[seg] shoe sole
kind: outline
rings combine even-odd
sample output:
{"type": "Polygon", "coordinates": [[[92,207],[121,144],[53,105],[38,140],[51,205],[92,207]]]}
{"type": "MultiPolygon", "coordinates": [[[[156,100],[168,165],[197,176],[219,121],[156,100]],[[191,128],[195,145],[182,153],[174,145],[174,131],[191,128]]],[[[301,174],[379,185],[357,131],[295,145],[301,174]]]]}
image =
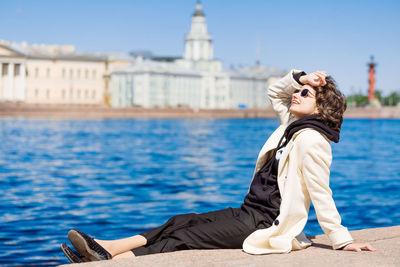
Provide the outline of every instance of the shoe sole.
{"type": "Polygon", "coordinates": [[[81,258],[74,253],[67,245],[66,243],[62,243],[60,247],[64,254],[71,263],[80,263],[84,262],[81,258]]]}
{"type": "Polygon", "coordinates": [[[68,237],[70,241],[78,252],[83,256],[87,258],[91,261],[100,261],[101,257],[98,253],[90,248],[84,237],[80,235],[80,233],[74,230],[70,230],[69,234],[68,232],[68,237]]]}

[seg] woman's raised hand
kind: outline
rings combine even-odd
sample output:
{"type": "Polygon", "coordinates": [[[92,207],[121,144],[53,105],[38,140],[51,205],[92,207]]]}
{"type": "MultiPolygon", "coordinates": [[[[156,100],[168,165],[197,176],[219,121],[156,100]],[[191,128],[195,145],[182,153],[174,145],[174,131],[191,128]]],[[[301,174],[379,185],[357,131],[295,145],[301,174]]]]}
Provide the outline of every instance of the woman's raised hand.
{"type": "Polygon", "coordinates": [[[375,249],[368,243],[353,243],[344,247],[343,250],[350,251],[352,251],[359,252],[363,250],[369,251],[373,251],[377,250],[375,249]]]}
{"type": "Polygon", "coordinates": [[[304,84],[307,84],[314,87],[327,85],[326,84],[326,80],[325,79],[327,75],[328,74],[324,71],[317,71],[300,77],[300,82],[304,84]]]}

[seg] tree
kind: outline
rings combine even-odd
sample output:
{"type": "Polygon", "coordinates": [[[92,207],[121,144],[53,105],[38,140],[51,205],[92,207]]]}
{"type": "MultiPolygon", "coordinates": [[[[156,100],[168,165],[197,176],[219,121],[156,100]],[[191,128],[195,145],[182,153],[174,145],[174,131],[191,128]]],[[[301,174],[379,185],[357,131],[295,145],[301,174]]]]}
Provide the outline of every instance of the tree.
{"type": "Polygon", "coordinates": [[[375,98],[378,99],[379,102],[382,103],[383,103],[382,98],[382,94],[380,90],[376,90],[375,93],[375,98]]]}
{"type": "Polygon", "coordinates": [[[348,97],[347,98],[347,102],[350,107],[353,106],[359,107],[365,104],[367,104],[368,100],[368,97],[364,95],[358,94],[354,94],[356,95],[352,95],[348,97]]]}
{"type": "Polygon", "coordinates": [[[400,97],[399,93],[395,92],[392,92],[390,95],[384,98],[382,103],[384,104],[382,105],[389,106],[395,106],[399,103],[400,99],[400,97]]]}
{"type": "MultiPolygon", "coordinates": [[[[390,95],[383,97],[381,91],[375,91],[375,95],[376,97],[383,106],[396,106],[399,104],[400,100],[400,93],[398,92],[393,92],[389,94],[390,95]]],[[[346,98],[348,107],[359,107],[368,104],[368,97],[365,95],[359,94],[356,94],[349,96],[346,98]]]]}

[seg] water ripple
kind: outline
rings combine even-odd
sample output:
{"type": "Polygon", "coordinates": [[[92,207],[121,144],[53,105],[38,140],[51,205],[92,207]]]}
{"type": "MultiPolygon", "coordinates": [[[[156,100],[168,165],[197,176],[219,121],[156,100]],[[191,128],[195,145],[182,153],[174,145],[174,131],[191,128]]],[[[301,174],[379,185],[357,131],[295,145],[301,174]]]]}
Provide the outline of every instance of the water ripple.
{"type": "MultiPolygon", "coordinates": [[[[0,187],[2,191],[1,199],[0,265],[52,265],[68,263],[59,248],[60,243],[67,241],[66,232],[71,228],[78,228],[103,239],[113,239],[126,237],[160,225],[172,215],[193,212],[203,212],[225,208],[229,206],[238,207],[247,192],[258,152],[267,138],[277,126],[276,120],[260,119],[163,119],[79,120],[45,120],[1,119],[0,124],[0,187]]],[[[351,120],[344,121],[340,144],[332,144],[334,159],[331,169],[331,185],[336,203],[344,223],[350,230],[372,227],[380,227],[400,224],[400,150],[400,120],[351,120]]],[[[315,213],[312,209],[305,232],[309,234],[318,234],[322,232],[318,224],[315,213]]]]}

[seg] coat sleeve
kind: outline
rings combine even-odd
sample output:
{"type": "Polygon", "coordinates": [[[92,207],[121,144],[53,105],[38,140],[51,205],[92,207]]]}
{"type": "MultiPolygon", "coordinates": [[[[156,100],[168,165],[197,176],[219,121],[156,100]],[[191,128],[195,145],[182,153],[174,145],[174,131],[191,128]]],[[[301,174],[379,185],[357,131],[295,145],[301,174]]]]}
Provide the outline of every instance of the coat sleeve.
{"type": "Polygon", "coordinates": [[[302,153],[303,157],[301,169],[308,192],[315,209],[318,221],[322,229],[328,236],[332,244],[333,249],[338,249],[348,244],[352,243],[353,239],[346,227],[341,225],[341,218],[338,212],[332,197],[332,192],[329,186],[330,167],[332,159],[331,147],[329,142],[319,133],[315,131],[312,131],[313,133],[302,140],[299,140],[304,148],[302,153]]]}
{"type": "Polygon", "coordinates": [[[268,97],[276,114],[280,124],[288,124],[293,117],[289,111],[291,98],[294,91],[297,89],[301,88],[301,85],[293,78],[293,74],[300,73],[303,71],[295,70],[291,70],[289,73],[279,80],[269,86],[268,91],[268,97]]]}

